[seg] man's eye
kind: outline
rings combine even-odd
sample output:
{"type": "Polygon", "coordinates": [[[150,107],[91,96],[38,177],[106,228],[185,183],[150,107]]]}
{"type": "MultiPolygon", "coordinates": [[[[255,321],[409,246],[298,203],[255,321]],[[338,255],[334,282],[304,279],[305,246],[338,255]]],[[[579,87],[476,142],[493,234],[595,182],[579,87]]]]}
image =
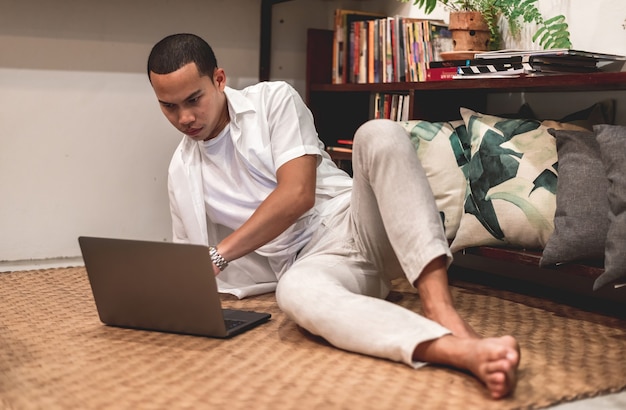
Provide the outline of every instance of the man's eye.
{"type": "Polygon", "coordinates": [[[194,104],[198,102],[199,98],[200,97],[195,97],[188,100],[189,103],[194,104]]]}

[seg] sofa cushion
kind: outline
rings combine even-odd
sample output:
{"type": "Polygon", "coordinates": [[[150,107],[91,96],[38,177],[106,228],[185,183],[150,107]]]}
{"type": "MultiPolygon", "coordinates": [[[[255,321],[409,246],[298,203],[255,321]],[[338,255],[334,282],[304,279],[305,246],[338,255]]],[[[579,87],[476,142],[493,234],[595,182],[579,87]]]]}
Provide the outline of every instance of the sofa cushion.
{"type": "Polygon", "coordinates": [[[543,248],[554,229],[554,215],[556,207],[557,159],[555,139],[539,121],[524,119],[508,119],[483,114],[461,107],[461,113],[471,139],[471,157],[467,172],[468,178],[468,188],[459,229],[450,249],[455,252],[468,247],[488,245],[521,247],[531,249],[543,248]]]}
{"type": "Polygon", "coordinates": [[[606,178],[599,147],[595,134],[591,131],[552,130],[548,131],[556,137],[558,160],[558,175],[555,220],[554,218],[555,229],[543,251],[540,265],[545,266],[589,259],[602,259],[604,255],[605,242],[609,226],[608,213],[609,204],[607,197],[608,182],[606,178]]]}
{"type": "MultiPolygon", "coordinates": [[[[577,130],[584,130],[593,131],[593,126],[601,124],[614,124],[616,100],[612,99],[606,99],[593,104],[588,107],[575,112],[570,113],[557,120],[551,119],[542,119],[542,124],[549,128],[577,130]]],[[[535,119],[537,117],[526,117],[535,119]]]]}
{"type": "Polygon", "coordinates": [[[617,281],[626,282],[626,177],[626,126],[608,125],[600,125],[594,127],[608,182],[609,225],[606,242],[605,253],[605,271],[594,283],[594,290],[617,281]]]}
{"type": "Polygon", "coordinates": [[[558,120],[561,123],[566,123],[570,125],[574,125],[593,131],[593,126],[601,124],[613,124],[615,117],[615,109],[616,101],[613,99],[605,99],[594,104],[586,108],[569,114],[558,120]]]}
{"type": "Polygon", "coordinates": [[[517,112],[513,113],[495,113],[496,116],[509,119],[538,119],[532,108],[529,103],[523,103],[520,107],[517,112]]]}
{"type": "Polygon", "coordinates": [[[416,149],[417,155],[424,169],[435,198],[436,203],[442,217],[447,238],[452,239],[456,235],[462,214],[465,195],[467,185],[465,171],[470,155],[470,143],[465,124],[462,120],[446,122],[431,122],[419,120],[412,120],[399,122],[409,133],[410,138],[416,149]]]}

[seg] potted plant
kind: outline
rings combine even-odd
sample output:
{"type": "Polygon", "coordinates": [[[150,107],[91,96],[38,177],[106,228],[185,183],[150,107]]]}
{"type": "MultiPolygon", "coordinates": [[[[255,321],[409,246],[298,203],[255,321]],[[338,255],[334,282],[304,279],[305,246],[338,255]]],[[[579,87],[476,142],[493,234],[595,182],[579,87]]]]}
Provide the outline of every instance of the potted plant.
{"type": "MultiPolygon", "coordinates": [[[[570,34],[568,30],[568,26],[563,15],[559,15],[545,20],[536,6],[537,0],[413,0],[413,4],[423,9],[426,14],[432,13],[438,3],[449,9],[451,14],[459,12],[479,12],[484,18],[490,34],[490,40],[487,49],[500,49],[501,37],[498,22],[500,15],[507,20],[510,32],[514,36],[519,35],[522,23],[536,23],[539,28],[531,39],[545,49],[562,48],[571,48],[570,34]]],[[[397,0],[403,2],[408,2],[411,0],[397,0]]]]}

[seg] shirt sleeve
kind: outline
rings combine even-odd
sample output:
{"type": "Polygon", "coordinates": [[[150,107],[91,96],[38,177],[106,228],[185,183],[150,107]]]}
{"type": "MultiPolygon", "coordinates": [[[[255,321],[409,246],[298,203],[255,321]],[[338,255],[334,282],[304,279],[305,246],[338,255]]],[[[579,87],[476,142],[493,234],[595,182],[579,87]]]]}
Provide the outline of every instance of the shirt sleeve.
{"type": "Polygon", "coordinates": [[[309,154],[321,157],[323,150],[323,145],[319,139],[311,112],[295,89],[285,82],[275,82],[270,86],[273,87],[266,101],[267,105],[268,121],[273,156],[276,169],[293,159],[309,154]]]}

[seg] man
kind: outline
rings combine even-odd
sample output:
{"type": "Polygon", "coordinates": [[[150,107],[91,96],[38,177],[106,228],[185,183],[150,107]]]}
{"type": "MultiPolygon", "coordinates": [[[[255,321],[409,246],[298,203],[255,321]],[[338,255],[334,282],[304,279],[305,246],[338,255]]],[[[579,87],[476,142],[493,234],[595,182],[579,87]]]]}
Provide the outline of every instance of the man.
{"type": "Polygon", "coordinates": [[[174,241],[208,244],[220,288],[241,297],[275,289],[278,306],[299,325],[342,349],[403,362],[416,368],[426,363],[444,364],[470,371],[481,380],[494,398],[504,397],[514,389],[520,349],[512,336],[482,339],[461,319],[454,307],[447,280],[447,269],[452,259],[428,182],[404,130],[397,124],[384,120],[369,121],[354,135],[353,180],[334,165],[317,136],[312,116],[296,91],[284,82],[264,82],[239,91],[226,87],[226,73],[219,67],[211,47],[202,39],[192,34],[179,34],[166,37],[154,46],[148,60],[148,75],[164,115],[184,136],[171,161],[169,172],[169,189],[174,241]],[[425,318],[386,300],[391,279],[403,274],[420,292],[425,318]]]}

